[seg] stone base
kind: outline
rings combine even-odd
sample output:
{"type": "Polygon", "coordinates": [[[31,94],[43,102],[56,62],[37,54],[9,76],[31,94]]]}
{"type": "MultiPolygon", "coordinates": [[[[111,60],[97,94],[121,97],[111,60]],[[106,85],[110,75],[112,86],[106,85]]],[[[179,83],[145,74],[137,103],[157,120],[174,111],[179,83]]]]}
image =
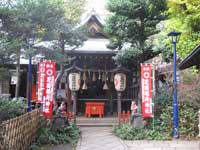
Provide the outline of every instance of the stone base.
{"type": "Polygon", "coordinates": [[[131,123],[133,126],[134,127],[140,127],[144,126],[145,123],[141,115],[142,114],[135,114],[131,116],[131,123]]]}
{"type": "Polygon", "coordinates": [[[54,129],[59,129],[61,127],[67,127],[65,126],[69,125],[69,123],[66,117],[57,116],[52,119],[52,124],[54,129]]]}

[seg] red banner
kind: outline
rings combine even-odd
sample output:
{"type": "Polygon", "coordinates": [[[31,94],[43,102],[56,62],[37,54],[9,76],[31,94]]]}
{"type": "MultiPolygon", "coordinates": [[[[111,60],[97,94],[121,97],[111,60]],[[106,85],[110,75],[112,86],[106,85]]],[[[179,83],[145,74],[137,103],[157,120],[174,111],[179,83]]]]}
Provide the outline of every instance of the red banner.
{"type": "Polygon", "coordinates": [[[38,103],[42,103],[43,98],[44,94],[44,91],[45,87],[43,86],[45,86],[44,82],[45,78],[45,68],[46,70],[45,66],[45,62],[40,62],[38,66],[38,91],[37,95],[38,95],[37,101],[38,103]]]}
{"type": "Polygon", "coordinates": [[[54,88],[54,84],[56,73],[56,63],[54,62],[42,62],[40,63],[39,64],[38,81],[38,102],[41,103],[42,103],[43,109],[43,115],[48,118],[52,118],[53,104],[53,98],[54,88]]]}
{"type": "Polygon", "coordinates": [[[150,64],[141,64],[141,86],[142,102],[142,116],[145,118],[153,117],[152,114],[152,65],[150,64]]]}

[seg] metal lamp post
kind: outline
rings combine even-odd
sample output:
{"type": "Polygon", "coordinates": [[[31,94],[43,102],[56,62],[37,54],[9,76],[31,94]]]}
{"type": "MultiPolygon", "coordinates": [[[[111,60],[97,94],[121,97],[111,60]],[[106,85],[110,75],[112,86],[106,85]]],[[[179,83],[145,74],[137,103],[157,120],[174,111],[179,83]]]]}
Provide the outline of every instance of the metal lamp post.
{"type": "MultiPolygon", "coordinates": [[[[30,112],[31,110],[31,102],[32,88],[32,53],[29,53],[29,57],[28,72],[28,81],[27,79],[28,83],[28,96],[27,107],[27,111],[30,112]]],[[[34,42],[34,40],[33,39],[29,39],[28,46],[30,50],[33,46],[34,42]]]]}
{"type": "Polygon", "coordinates": [[[31,55],[29,55],[29,59],[28,70],[28,97],[27,108],[28,106],[27,111],[30,112],[31,110],[31,101],[32,87],[32,59],[31,55]]]}
{"type": "Polygon", "coordinates": [[[178,128],[178,110],[177,95],[177,75],[176,71],[177,73],[176,60],[176,43],[178,42],[178,38],[181,34],[181,32],[177,32],[173,31],[175,32],[171,32],[167,35],[170,36],[172,39],[172,41],[171,41],[173,45],[174,48],[173,57],[174,55],[173,60],[173,64],[174,62],[173,67],[174,72],[173,79],[174,77],[173,84],[173,136],[174,138],[178,138],[179,137],[178,128]]]}

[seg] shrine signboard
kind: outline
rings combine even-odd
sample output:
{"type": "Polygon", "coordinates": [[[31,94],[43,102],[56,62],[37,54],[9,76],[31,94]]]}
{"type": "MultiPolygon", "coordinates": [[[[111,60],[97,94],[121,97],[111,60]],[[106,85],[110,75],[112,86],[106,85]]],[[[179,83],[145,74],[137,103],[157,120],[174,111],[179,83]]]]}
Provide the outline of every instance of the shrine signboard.
{"type": "Polygon", "coordinates": [[[152,114],[152,65],[150,64],[141,64],[141,86],[142,102],[142,116],[145,118],[149,118],[153,117],[152,114]]]}
{"type": "Polygon", "coordinates": [[[56,73],[56,63],[54,62],[48,61],[44,61],[46,62],[41,62],[39,63],[38,74],[38,103],[42,103],[42,107],[43,115],[48,118],[52,118],[53,104],[53,98],[54,88],[54,84],[56,73]]]}

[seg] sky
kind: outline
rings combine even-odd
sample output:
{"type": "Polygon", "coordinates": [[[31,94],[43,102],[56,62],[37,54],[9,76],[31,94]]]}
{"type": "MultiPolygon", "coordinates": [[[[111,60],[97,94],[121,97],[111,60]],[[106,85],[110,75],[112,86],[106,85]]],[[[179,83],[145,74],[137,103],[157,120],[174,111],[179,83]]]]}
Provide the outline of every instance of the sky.
{"type": "Polygon", "coordinates": [[[106,9],[106,1],[108,0],[86,0],[86,5],[85,10],[88,14],[89,11],[90,13],[93,8],[102,19],[106,19],[105,18],[108,13],[108,11],[106,9]]]}

